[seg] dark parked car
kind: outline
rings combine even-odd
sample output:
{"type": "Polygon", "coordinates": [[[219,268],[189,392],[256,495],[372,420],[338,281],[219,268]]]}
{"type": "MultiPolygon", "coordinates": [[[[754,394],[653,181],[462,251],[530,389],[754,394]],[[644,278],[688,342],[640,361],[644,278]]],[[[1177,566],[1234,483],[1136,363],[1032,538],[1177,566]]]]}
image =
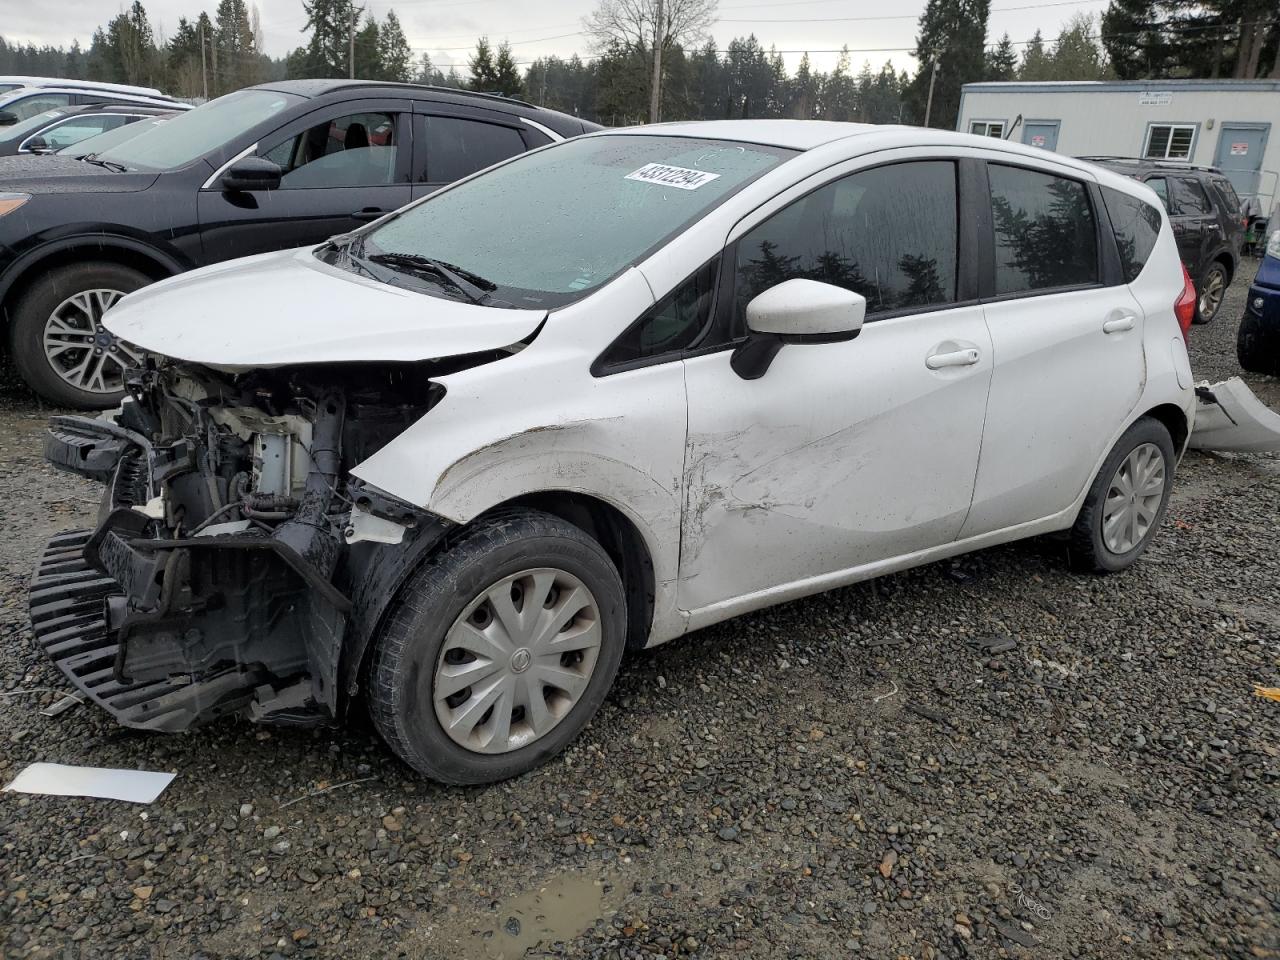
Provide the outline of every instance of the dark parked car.
{"type": "Polygon", "coordinates": [[[124,370],[137,358],[133,349],[110,334],[100,323],[103,312],[126,294],[160,277],[229,259],[318,242],[378,218],[447,183],[532,148],[598,128],[594,124],[508,98],[418,85],[344,80],[302,80],[260,85],[216,99],[113,147],[77,160],[57,156],[0,158],[0,310],[7,319],[13,360],[29,386],[54,403],[87,408],[111,407],[121,396],[124,370]]]}
{"type": "Polygon", "coordinates": [[[1257,275],[1249,289],[1238,333],[1237,346],[1238,359],[1243,369],[1280,377],[1280,228],[1270,234],[1257,275]]]}
{"type": "Polygon", "coordinates": [[[1182,260],[1196,287],[1198,300],[1195,323],[1208,323],[1216,317],[1227,289],[1239,264],[1245,229],[1245,221],[1240,200],[1227,176],[1216,168],[1176,162],[1114,157],[1083,157],[1088,160],[1143,182],[1157,193],[1168,212],[1182,260]]]}
{"type": "Polygon", "coordinates": [[[0,128],[0,156],[53,153],[104,132],[128,125],[146,117],[174,115],[175,111],[170,109],[113,104],[94,104],[90,105],[51,109],[12,126],[0,128]]]}

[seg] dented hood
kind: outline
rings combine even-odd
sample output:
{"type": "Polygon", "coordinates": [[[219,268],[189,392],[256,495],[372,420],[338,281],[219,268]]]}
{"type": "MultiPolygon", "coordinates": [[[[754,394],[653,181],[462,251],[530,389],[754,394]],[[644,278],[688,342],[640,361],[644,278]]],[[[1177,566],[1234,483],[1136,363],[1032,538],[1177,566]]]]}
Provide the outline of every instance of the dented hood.
{"type": "Polygon", "coordinates": [[[312,363],[427,360],[500,349],[529,337],[546,316],[546,310],[522,310],[479,306],[383,284],[320,262],[308,248],[260,255],[201,269],[156,283],[127,296],[105,316],[104,324],[112,333],[148,351],[183,360],[231,370],[312,363]]]}

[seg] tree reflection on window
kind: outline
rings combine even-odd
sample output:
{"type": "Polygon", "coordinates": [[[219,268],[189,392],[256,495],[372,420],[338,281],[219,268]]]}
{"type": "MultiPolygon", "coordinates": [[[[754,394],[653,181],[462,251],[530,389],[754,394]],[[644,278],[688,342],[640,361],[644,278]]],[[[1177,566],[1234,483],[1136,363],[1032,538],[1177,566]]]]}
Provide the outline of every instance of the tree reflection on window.
{"type": "Polygon", "coordinates": [[[1096,227],[1086,188],[1082,183],[1028,170],[991,164],[989,171],[995,238],[996,268],[996,293],[1001,294],[1095,283],[1098,278],[1096,227]]]}
{"type": "Polygon", "coordinates": [[[852,175],[805,196],[755,228],[738,242],[736,298],[740,324],[747,303],[758,294],[789,279],[804,278],[831,284],[859,293],[867,299],[869,315],[954,302],[956,285],[956,204],[955,165],[949,161],[920,161],[880,167],[852,175]]]}

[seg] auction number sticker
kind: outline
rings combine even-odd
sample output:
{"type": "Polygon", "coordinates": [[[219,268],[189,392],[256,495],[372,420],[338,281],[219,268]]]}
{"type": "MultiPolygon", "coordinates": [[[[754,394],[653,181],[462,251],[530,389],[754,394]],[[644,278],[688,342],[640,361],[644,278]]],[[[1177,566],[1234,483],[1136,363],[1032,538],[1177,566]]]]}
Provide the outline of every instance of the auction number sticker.
{"type": "Polygon", "coordinates": [[[686,190],[694,190],[718,178],[719,174],[702,171],[659,163],[649,163],[627,175],[625,179],[651,183],[686,190]]]}

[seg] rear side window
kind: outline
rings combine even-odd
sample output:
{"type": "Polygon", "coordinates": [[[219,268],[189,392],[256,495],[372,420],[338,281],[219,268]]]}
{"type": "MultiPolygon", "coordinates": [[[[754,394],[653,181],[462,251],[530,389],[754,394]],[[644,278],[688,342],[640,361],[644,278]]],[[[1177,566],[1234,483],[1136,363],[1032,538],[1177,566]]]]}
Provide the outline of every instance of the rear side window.
{"type": "Polygon", "coordinates": [[[1093,284],[1099,280],[1096,222],[1086,186],[1081,182],[1031,170],[994,164],[988,166],[994,224],[995,252],[995,283],[997,295],[1093,284]]]}
{"type": "Polygon", "coordinates": [[[1227,213],[1233,217],[1238,217],[1242,209],[1240,200],[1230,181],[1224,178],[1213,178],[1211,181],[1220,194],[1227,213]]]}
{"type": "Polygon", "coordinates": [[[955,164],[950,161],[917,161],[890,165],[856,173],[827,185],[799,199],[744,235],[737,244],[735,331],[744,329],[745,305],[756,295],[791,278],[805,278],[833,284],[865,296],[868,315],[945,305],[956,300],[957,252],[957,200],[955,164]]]}
{"type": "Polygon", "coordinates": [[[1158,238],[1161,224],[1160,211],[1142,200],[1110,187],[1102,187],[1102,193],[1117,244],[1126,283],[1134,281],[1141,272],[1158,238]]]}
{"type": "Polygon", "coordinates": [[[1206,215],[1212,212],[1212,208],[1208,198],[1201,184],[1196,179],[1179,177],[1171,179],[1174,203],[1179,214],[1186,216],[1206,215]]]}
{"type": "Polygon", "coordinates": [[[496,124],[453,117],[427,116],[426,121],[426,151],[427,163],[425,173],[420,179],[434,183],[449,183],[525,151],[525,143],[516,129],[496,124]]]}

